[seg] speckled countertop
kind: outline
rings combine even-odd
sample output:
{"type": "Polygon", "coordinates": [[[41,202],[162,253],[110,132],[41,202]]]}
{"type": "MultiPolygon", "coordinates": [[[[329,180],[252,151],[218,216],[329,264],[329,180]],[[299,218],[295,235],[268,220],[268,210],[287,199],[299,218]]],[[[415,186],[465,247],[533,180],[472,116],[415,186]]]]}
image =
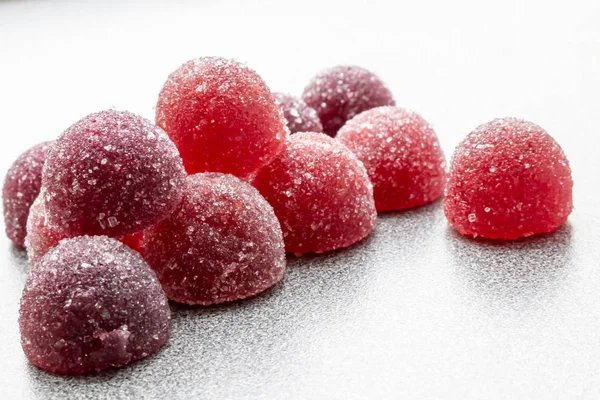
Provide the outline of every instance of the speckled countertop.
{"type": "Polygon", "coordinates": [[[597,150],[600,146],[598,24],[600,6],[592,1],[578,1],[567,9],[541,0],[510,0],[496,5],[470,0],[403,5],[392,0],[364,8],[308,0],[300,12],[282,2],[143,2],[130,0],[111,5],[82,2],[0,1],[0,106],[3,130],[0,163],[2,176],[16,155],[35,143],[55,137],[72,122],[90,112],[113,106],[151,117],[157,92],[167,74],[187,59],[208,53],[239,57],[257,69],[275,90],[299,91],[312,74],[324,66],[342,62],[360,64],[375,70],[389,84],[399,103],[420,111],[434,126],[448,157],[459,140],[478,124],[499,116],[511,115],[529,119],[546,128],[563,147],[573,166],[576,208],[567,225],[553,234],[510,243],[467,240],[447,227],[439,202],[406,212],[381,214],[375,234],[346,251],[288,259],[289,269],[283,282],[268,292],[246,301],[211,308],[174,307],[173,339],[156,355],[123,369],[80,378],[65,378],[44,373],[28,365],[20,348],[17,322],[19,298],[27,271],[24,254],[0,236],[0,370],[0,397],[10,399],[318,399],[600,399],[600,222],[597,150]],[[319,29],[295,29],[308,19],[319,29]],[[344,17],[332,25],[334,12],[344,17]],[[281,48],[274,55],[269,46],[281,48]]]}

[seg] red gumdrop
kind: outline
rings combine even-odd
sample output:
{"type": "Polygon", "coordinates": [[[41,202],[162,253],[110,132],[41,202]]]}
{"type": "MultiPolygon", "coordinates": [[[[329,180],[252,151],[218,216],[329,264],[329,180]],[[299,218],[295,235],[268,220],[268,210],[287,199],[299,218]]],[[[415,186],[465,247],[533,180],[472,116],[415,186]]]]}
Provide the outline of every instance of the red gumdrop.
{"type": "Polygon", "coordinates": [[[323,132],[323,127],[316,111],[316,110],[306,105],[304,101],[288,94],[282,93],[274,93],[274,96],[279,103],[284,116],[287,121],[287,125],[291,133],[304,132],[323,132]]]}
{"type": "Polygon", "coordinates": [[[45,208],[49,225],[69,237],[84,235],[107,235],[113,237],[121,237],[147,228],[170,214],[182,199],[185,172],[177,150],[164,132],[149,121],[132,113],[109,110],[89,115],[68,128],[58,139],[48,154],[42,177],[42,181],[45,191],[45,208]]]}
{"type": "Polygon", "coordinates": [[[209,305],[246,298],[268,289],[282,279],[286,264],[281,228],[272,208],[256,189],[236,177],[219,173],[200,173],[188,177],[186,193],[180,206],[171,216],[144,232],[145,258],[155,271],[169,298],[178,302],[188,304],[209,305]]]}
{"type": "Polygon", "coordinates": [[[284,151],[272,162],[257,173],[253,184],[273,207],[282,227],[286,251],[299,255],[309,252],[319,253],[348,246],[366,237],[375,228],[376,214],[372,186],[364,167],[352,152],[338,141],[320,133],[297,133],[288,139],[284,151]]]}
{"type": "Polygon", "coordinates": [[[171,327],[171,315],[166,297],[155,275],[140,255],[121,243],[105,236],[82,236],[64,240],[37,263],[28,276],[21,300],[19,321],[22,347],[29,361],[37,367],[58,374],[78,375],[111,367],[119,367],[155,353],[169,338],[171,327]]]}
{"type": "MultiPolygon", "coordinates": [[[[30,265],[33,265],[51,249],[57,246],[61,240],[67,238],[66,235],[50,227],[47,223],[42,191],[32,205],[27,222],[27,235],[25,239],[25,245],[30,265]]],[[[141,232],[126,236],[120,240],[143,256],[143,236],[141,232]]]]}
{"type": "Polygon", "coordinates": [[[513,118],[503,118],[479,126],[460,143],[452,158],[443,209],[450,224],[462,234],[495,239],[514,239],[554,231],[566,221],[572,210],[572,178],[568,161],[562,149],[546,131],[533,123],[513,118]]]}
{"type": "Polygon", "coordinates": [[[218,57],[204,57],[185,63],[169,76],[159,95],[156,111],[156,123],[165,130],[180,151],[186,169],[189,174],[208,171],[230,173],[240,177],[247,176],[267,163],[279,152],[287,134],[287,129],[280,109],[268,87],[257,73],[239,62],[218,57]]]}
{"type": "Polygon", "coordinates": [[[401,108],[393,107],[379,107],[361,113],[346,123],[340,130],[336,138],[349,148],[364,164],[374,188],[374,199],[378,211],[397,210],[419,206],[433,201],[443,195],[445,180],[445,160],[436,135],[430,125],[418,114],[401,108]]]}
{"type": "Polygon", "coordinates": [[[343,126],[345,122],[362,112],[380,106],[391,106],[395,105],[391,92],[387,89],[382,81],[372,72],[357,66],[338,66],[322,72],[315,76],[304,90],[302,98],[306,104],[316,110],[324,129],[323,131],[330,136],[335,136],[338,130],[343,126]]]}
{"type": "Polygon", "coordinates": [[[31,148],[20,155],[8,170],[4,183],[2,197],[3,195],[3,205],[5,228],[8,238],[17,245],[23,246],[26,234],[26,224],[30,208],[40,191],[42,178],[42,170],[48,150],[54,142],[50,141],[41,143],[31,148]]]}

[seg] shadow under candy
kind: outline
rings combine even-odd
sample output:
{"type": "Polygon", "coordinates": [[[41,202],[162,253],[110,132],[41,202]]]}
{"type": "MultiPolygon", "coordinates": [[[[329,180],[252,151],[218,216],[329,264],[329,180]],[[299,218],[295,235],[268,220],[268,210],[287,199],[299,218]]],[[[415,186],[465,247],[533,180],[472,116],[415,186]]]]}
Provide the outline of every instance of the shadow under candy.
{"type": "Polygon", "coordinates": [[[454,267],[456,281],[460,288],[470,295],[471,299],[482,303],[493,311],[519,312],[546,307],[564,283],[569,275],[572,256],[572,228],[568,223],[552,233],[538,235],[513,241],[475,239],[461,235],[449,227],[446,234],[445,243],[454,267]]]}

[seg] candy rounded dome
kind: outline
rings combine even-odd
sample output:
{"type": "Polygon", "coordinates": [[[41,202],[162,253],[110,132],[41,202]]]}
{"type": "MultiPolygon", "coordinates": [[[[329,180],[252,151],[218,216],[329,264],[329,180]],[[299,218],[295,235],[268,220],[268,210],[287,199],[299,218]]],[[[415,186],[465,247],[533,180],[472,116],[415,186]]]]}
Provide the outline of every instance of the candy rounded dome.
{"type": "Polygon", "coordinates": [[[42,182],[42,170],[48,151],[54,142],[49,141],[41,143],[29,149],[19,156],[8,170],[3,187],[3,207],[5,227],[7,236],[15,245],[23,246],[26,235],[26,224],[30,208],[40,191],[42,182]]]}
{"type": "Polygon", "coordinates": [[[501,118],[479,126],[460,143],[452,158],[444,203],[445,214],[450,224],[462,234],[495,239],[515,239],[541,233],[552,232],[565,223],[572,210],[572,190],[573,184],[569,163],[561,147],[544,129],[533,123],[513,118],[501,118]]]}
{"type": "Polygon", "coordinates": [[[374,198],[378,211],[399,210],[419,206],[434,201],[443,195],[446,176],[445,167],[445,159],[435,132],[427,122],[417,113],[396,107],[379,107],[361,113],[346,123],[340,130],[336,138],[349,148],[364,164],[374,188],[374,198]]]}
{"type": "Polygon", "coordinates": [[[171,315],[166,297],[155,275],[140,255],[118,241],[104,236],[82,236],[75,238],[62,240],[59,245],[48,252],[29,273],[21,301],[19,322],[22,347],[28,360],[37,367],[58,374],[77,375],[113,367],[120,367],[155,353],[169,338],[171,327],[171,315]]]}
{"type": "Polygon", "coordinates": [[[156,273],[170,299],[181,303],[203,305],[209,305],[246,298],[257,294],[273,286],[282,279],[286,264],[281,228],[272,208],[256,189],[234,176],[220,173],[199,173],[188,177],[184,199],[180,206],[171,216],[144,232],[144,244],[145,258],[156,273]]]}
{"type": "Polygon", "coordinates": [[[58,139],[48,154],[41,181],[46,192],[44,198],[48,225],[70,237],[81,235],[105,235],[119,238],[145,229],[169,215],[179,203],[182,197],[185,172],[176,148],[163,131],[144,118],[128,112],[109,110],[89,115],[68,128],[58,139]]]}
{"type": "Polygon", "coordinates": [[[288,131],[281,111],[271,92],[263,80],[255,71],[236,61],[217,57],[203,57],[185,63],[168,77],[160,93],[156,107],[156,123],[165,130],[180,151],[186,169],[189,174],[201,172],[218,172],[229,173],[242,178],[252,173],[270,161],[280,150],[288,131]]]}
{"type": "Polygon", "coordinates": [[[338,66],[318,73],[310,82],[304,90],[302,97],[303,101],[310,107],[316,110],[323,127],[323,131],[330,136],[335,136],[338,130],[349,120],[360,113],[369,109],[381,106],[392,106],[396,104],[390,91],[376,75],[366,69],[356,66],[338,66]]]}
{"type": "Polygon", "coordinates": [[[282,227],[286,251],[299,255],[310,252],[320,253],[349,246],[363,239],[375,228],[376,212],[373,196],[373,188],[363,165],[350,150],[339,142],[321,133],[298,133],[290,136],[282,153],[272,162],[258,172],[253,181],[254,185],[273,207],[282,227]]]}

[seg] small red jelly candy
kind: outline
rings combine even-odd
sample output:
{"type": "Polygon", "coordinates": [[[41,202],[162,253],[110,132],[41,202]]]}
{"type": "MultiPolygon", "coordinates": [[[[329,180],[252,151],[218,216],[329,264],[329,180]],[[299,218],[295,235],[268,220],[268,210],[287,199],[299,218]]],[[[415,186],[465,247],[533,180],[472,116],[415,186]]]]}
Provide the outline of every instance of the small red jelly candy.
{"type": "Polygon", "coordinates": [[[569,163],[562,149],[546,131],[533,123],[513,118],[495,119],[478,127],[459,144],[452,158],[443,209],[450,224],[463,234],[494,239],[513,239],[554,231],[566,221],[572,210],[572,181],[569,163]]]}
{"type": "Polygon", "coordinates": [[[150,265],[156,272],[169,298],[181,303],[203,305],[209,305],[246,298],[268,289],[282,279],[286,264],[281,228],[272,208],[262,196],[249,184],[233,176],[219,173],[199,173],[188,177],[186,194],[180,206],[171,216],[144,232],[145,257],[150,265]]]}
{"type": "Polygon", "coordinates": [[[185,63],[169,76],[159,95],[156,111],[156,123],[165,130],[180,151],[186,169],[189,174],[208,171],[230,173],[240,177],[245,177],[269,162],[280,150],[288,131],[282,113],[268,87],[257,73],[239,62],[218,57],[204,57],[185,63]]]}
{"type": "Polygon", "coordinates": [[[355,66],[338,66],[322,72],[313,78],[304,91],[302,98],[307,105],[315,109],[324,128],[324,132],[331,136],[335,136],[338,130],[343,126],[345,122],[361,112],[380,106],[391,106],[395,105],[391,92],[387,89],[382,81],[373,73],[365,69],[355,66]]]}
{"type": "Polygon", "coordinates": [[[304,101],[300,99],[284,93],[274,93],[274,96],[279,103],[284,116],[287,121],[287,125],[291,133],[304,132],[323,132],[323,127],[315,109],[308,107],[304,101]]]}
{"type": "Polygon", "coordinates": [[[177,150],[164,132],[147,120],[131,113],[111,110],[89,115],[73,125],[62,134],[49,152],[43,172],[42,181],[45,191],[45,208],[48,225],[70,237],[81,235],[107,235],[113,237],[120,237],[137,232],[150,226],[169,215],[179,203],[182,197],[185,172],[177,150]]]}
{"type": "Polygon", "coordinates": [[[47,153],[53,142],[43,142],[29,149],[18,157],[9,169],[4,182],[3,193],[4,218],[6,233],[9,239],[17,245],[23,246],[26,234],[26,224],[30,208],[40,191],[42,178],[42,170],[46,157],[47,153]]]}
{"type": "Polygon", "coordinates": [[[340,130],[336,138],[353,151],[364,164],[374,188],[374,199],[378,211],[397,210],[419,206],[434,201],[443,194],[445,181],[445,160],[436,135],[430,125],[418,114],[401,108],[393,107],[379,107],[361,113],[346,123],[340,130]]]}
{"type": "Polygon", "coordinates": [[[155,275],[140,255],[121,243],[105,236],[83,236],[64,240],[41,259],[30,272],[22,295],[19,321],[22,347],[26,356],[33,365],[48,371],[59,374],[78,375],[111,367],[120,367],[154,353],[168,340],[171,328],[171,315],[166,297],[155,275]]]}
{"type": "MultiPolygon", "coordinates": [[[[31,207],[27,223],[27,235],[25,241],[25,245],[30,265],[34,264],[51,249],[57,246],[61,240],[68,237],[64,234],[50,227],[47,223],[42,191],[31,207]]],[[[143,256],[143,238],[142,231],[125,237],[121,241],[143,256]]]]}
{"type": "Polygon", "coordinates": [[[366,237],[375,228],[376,214],[372,186],[364,167],[352,152],[338,141],[320,133],[299,133],[290,136],[282,153],[272,162],[257,173],[253,184],[273,207],[282,227],[286,251],[299,255],[309,252],[319,253],[348,246],[366,237]]]}
{"type": "Polygon", "coordinates": [[[27,223],[27,235],[25,241],[29,263],[33,265],[51,249],[57,246],[59,242],[67,236],[50,227],[47,222],[43,198],[44,194],[43,191],[36,199],[31,207],[27,223]]]}

